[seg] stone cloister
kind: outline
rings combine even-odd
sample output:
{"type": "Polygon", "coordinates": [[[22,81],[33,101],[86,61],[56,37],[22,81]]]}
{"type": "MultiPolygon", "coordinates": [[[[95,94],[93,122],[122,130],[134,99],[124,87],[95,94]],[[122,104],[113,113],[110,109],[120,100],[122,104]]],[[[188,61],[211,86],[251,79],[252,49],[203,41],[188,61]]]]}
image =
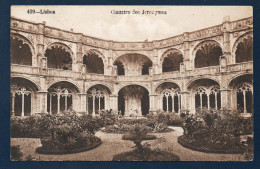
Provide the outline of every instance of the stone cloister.
{"type": "Polygon", "coordinates": [[[231,109],[238,110],[245,115],[253,114],[253,17],[245,18],[235,21],[230,21],[229,17],[225,17],[219,25],[192,32],[185,32],[179,35],[160,40],[137,42],[121,42],[101,39],[49,26],[45,23],[36,23],[15,18],[11,18],[11,79],[10,90],[11,116],[27,116],[37,113],[48,113],[53,114],[62,112],[69,109],[94,115],[103,109],[117,110],[127,117],[133,112],[140,116],[144,116],[150,112],[161,110],[175,113],[179,113],[183,110],[188,110],[193,114],[197,108],[231,109]]]}

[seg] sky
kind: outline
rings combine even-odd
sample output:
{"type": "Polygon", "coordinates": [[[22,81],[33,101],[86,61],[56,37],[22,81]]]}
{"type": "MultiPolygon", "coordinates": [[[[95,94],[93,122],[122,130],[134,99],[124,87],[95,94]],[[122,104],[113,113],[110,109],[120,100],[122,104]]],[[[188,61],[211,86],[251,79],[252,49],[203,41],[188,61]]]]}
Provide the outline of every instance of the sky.
{"type": "Polygon", "coordinates": [[[142,41],[146,40],[150,41],[163,39],[181,34],[184,32],[190,32],[216,25],[221,24],[225,16],[230,16],[231,21],[253,16],[253,8],[249,6],[11,6],[11,16],[30,21],[37,22],[37,23],[45,21],[47,26],[51,26],[65,30],[69,30],[73,29],[74,32],[81,33],[89,36],[96,37],[108,40],[123,41],[142,41]],[[37,13],[31,14],[27,13],[28,9],[32,9],[38,12],[42,9],[43,10],[55,11],[55,14],[41,14],[37,13]],[[130,14],[114,14],[115,11],[125,11],[123,10],[130,11],[130,14]],[[142,14],[143,10],[152,12],[148,14],[142,14]],[[133,10],[141,12],[138,14],[133,14],[133,10]],[[160,14],[156,14],[156,11],[165,11],[160,14]]]}

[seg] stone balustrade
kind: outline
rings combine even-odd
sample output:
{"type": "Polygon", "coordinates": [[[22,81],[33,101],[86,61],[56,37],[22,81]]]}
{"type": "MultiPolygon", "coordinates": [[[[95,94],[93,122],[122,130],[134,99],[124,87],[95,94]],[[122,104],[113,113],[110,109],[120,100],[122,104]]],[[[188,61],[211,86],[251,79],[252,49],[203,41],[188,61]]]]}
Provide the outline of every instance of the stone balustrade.
{"type": "MultiPolygon", "coordinates": [[[[213,75],[218,74],[220,73],[220,66],[215,66],[200,68],[196,68],[193,70],[187,70],[182,73],[179,71],[170,72],[166,72],[159,74],[155,74],[152,76],[148,75],[130,76],[111,76],[107,75],[90,73],[91,74],[83,74],[79,72],[75,72],[70,70],[52,69],[53,68],[44,69],[37,67],[35,67],[23,65],[12,64],[11,67],[11,73],[17,73],[34,75],[41,76],[51,76],[68,78],[77,79],[89,80],[108,81],[134,82],[135,81],[144,81],[159,80],[173,78],[177,78],[194,76],[207,75],[213,75]]],[[[242,71],[253,70],[253,62],[251,61],[249,62],[245,62],[229,65],[222,71],[221,72],[225,72],[229,73],[233,72],[242,71]]]]}
{"type": "Polygon", "coordinates": [[[237,71],[253,70],[253,61],[249,61],[251,62],[246,62],[238,63],[230,65],[227,65],[226,71],[230,72],[237,71]]]}

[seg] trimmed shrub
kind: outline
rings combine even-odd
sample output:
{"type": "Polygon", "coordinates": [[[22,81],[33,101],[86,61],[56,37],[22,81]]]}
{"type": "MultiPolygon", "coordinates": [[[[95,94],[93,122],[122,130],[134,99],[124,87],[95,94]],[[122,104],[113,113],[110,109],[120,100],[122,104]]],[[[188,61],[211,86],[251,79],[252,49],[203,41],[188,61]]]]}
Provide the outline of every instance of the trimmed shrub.
{"type": "Polygon", "coordinates": [[[179,161],[180,159],[179,157],[171,153],[160,151],[153,150],[151,149],[151,145],[148,143],[141,144],[142,141],[147,139],[148,138],[154,138],[151,136],[146,135],[150,132],[150,128],[144,125],[140,124],[135,124],[131,131],[130,130],[130,135],[122,137],[134,142],[135,146],[131,148],[135,148],[134,149],[133,151],[123,153],[116,155],[113,157],[113,161],[179,161]]]}
{"type": "Polygon", "coordinates": [[[11,162],[12,161],[21,161],[22,159],[21,158],[23,155],[23,153],[22,153],[19,145],[15,146],[11,146],[10,153],[11,162]]]}
{"type": "Polygon", "coordinates": [[[240,135],[245,132],[242,124],[245,119],[239,116],[239,115],[236,111],[232,112],[227,110],[220,110],[210,109],[212,110],[204,109],[199,109],[196,114],[186,116],[183,126],[184,131],[184,135],[181,139],[185,141],[185,145],[188,142],[191,146],[199,148],[204,147],[203,149],[207,149],[219,151],[229,151],[231,152],[240,150],[245,148],[240,141],[240,135]]]}

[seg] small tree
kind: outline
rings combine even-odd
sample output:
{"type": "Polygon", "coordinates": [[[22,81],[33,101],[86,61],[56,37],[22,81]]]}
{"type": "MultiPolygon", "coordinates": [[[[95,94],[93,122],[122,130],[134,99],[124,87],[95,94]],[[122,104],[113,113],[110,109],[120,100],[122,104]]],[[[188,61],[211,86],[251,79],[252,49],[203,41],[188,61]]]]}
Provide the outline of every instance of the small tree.
{"type": "Polygon", "coordinates": [[[10,157],[12,161],[21,161],[22,159],[20,158],[24,155],[23,154],[20,150],[21,150],[19,145],[15,146],[11,146],[10,152],[10,156],[12,157],[10,157]]]}

